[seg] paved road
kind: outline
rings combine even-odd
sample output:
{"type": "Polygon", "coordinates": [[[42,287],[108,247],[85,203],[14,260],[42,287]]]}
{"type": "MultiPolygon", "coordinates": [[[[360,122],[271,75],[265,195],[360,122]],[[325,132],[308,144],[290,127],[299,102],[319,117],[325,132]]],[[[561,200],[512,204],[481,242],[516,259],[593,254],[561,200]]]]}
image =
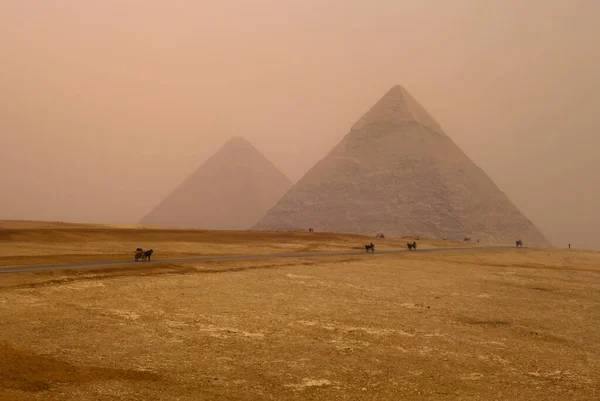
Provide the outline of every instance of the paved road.
{"type": "MultiPolygon", "coordinates": [[[[319,257],[354,256],[366,255],[364,251],[344,251],[346,252],[316,253],[297,253],[275,254],[214,256],[184,258],[162,259],[154,259],[150,262],[138,262],[141,263],[172,263],[193,262],[212,261],[235,260],[267,259],[278,258],[308,258],[319,257]]],[[[13,273],[39,271],[48,270],[73,269],[94,268],[127,265],[134,263],[131,259],[127,261],[89,262],[84,263],[66,264],[20,266],[0,267],[0,274],[5,273],[13,273]]],[[[507,246],[482,246],[480,247],[440,248],[416,249],[416,253],[455,250],[463,251],[470,250],[499,249],[511,249],[515,247],[507,246]]],[[[389,254],[408,252],[407,248],[400,250],[378,250],[368,255],[389,254]]]]}

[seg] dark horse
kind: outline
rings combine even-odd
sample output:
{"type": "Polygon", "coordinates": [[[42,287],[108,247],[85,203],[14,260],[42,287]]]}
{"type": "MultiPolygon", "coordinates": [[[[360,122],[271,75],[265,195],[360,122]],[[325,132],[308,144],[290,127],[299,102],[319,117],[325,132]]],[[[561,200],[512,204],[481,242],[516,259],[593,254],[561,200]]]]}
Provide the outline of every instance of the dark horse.
{"type": "Polygon", "coordinates": [[[143,260],[151,261],[151,255],[153,254],[153,250],[151,249],[149,250],[144,252],[143,255],[143,260]]]}
{"type": "Polygon", "coordinates": [[[407,246],[409,251],[414,249],[415,251],[417,248],[417,244],[415,240],[413,243],[407,243],[407,246]]]}
{"type": "Polygon", "coordinates": [[[366,252],[368,252],[370,249],[372,253],[373,251],[374,253],[375,247],[373,243],[372,243],[368,244],[366,244],[365,247],[366,252]]]}
{"type": "Polygon", "coordinates": [[[523,244],[522,240],[517,240],[516,243],[516,247],[522,247],[523,245],[523,244]]]}

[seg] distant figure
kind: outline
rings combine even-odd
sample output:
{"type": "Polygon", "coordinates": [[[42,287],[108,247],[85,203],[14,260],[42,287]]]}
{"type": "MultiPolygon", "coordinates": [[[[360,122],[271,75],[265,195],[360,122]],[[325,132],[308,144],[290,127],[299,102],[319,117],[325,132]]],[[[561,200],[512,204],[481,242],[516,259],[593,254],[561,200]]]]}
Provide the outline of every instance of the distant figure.
{"type": "Polygon", "coordinates": [[[375,247],[373,243],[370,243],[365,245],[365,249],[367,253],[368,253],[370,249],[373,254],[375,247]]]}
{"type": "Polygon", "coordinates": [[[516,243],[516,247],[522,247],[523,245],[523,244],[522,240],[517,240],[516,243]]]}
{"type": "Polygon", "coordinates": [[[135,254],[134,261],[136,261],[136,262],[142,259],[144,254],[142,248],[137,248],[135,254]]]}
{"type": "Polygon", "coordinates": [[[153,250],[151,249],[149,250],[144,252],[143,255],[143,260],[146,261],[150,261],[153,250]]]}
{"type": "Polygon", "coordinates": [[[311,233],[315,231],[311,228],[309,228],[309,232],[311,232],[311,233]]]}
{"type": "Polygon", "coordinates": [[[417,246],[417,244],[415,240],[413,243],[407,243],[407,246],[409,251],[414,250],[416,250],[417,246]]]}
{"type": "Polygon", "coordinates": [[[471,241],[471,237],[465,237],[463,241],[466,242],[470,242],[471,241]]]}
{"type": "Polygon", "coordinates": [[[569,249],[571,249],[571,244],[569,242],[569,249]]]}
{"type": "Polygon", "coordinates": [[[477,242],[478,245],[480,243],[480,239],[478,238],[476,242],[477,242]]]}
{"type": "Polygon", "coordinates": [[[385,238],[383,233],[380,233],[376,235],[376,238],[383,238],[381,239],[385,238]]]}

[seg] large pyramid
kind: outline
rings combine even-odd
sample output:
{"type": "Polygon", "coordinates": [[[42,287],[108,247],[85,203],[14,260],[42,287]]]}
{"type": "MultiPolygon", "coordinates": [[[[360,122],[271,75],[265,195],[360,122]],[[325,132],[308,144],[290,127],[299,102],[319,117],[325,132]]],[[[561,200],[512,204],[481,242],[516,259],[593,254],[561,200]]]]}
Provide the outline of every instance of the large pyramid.
{"type": "Polygon", "coordinates": [[[235,136],[201,166],[145,217],[141,220],[140,224],[158,226],[209,229],[249,229],[281,198],[292,185],[291,181],[245,139],[235,136]]]}
{"type": "Polygon", "coordinates": [[[549,245],[547,239],[516,207],[485,173],[470,160],[444,132],[440,126],[402,86],[395,86],[369,111],[355,124],[341,142],[322,160],[315,165],[253,228],[260,230],[285,230],[311,227],[320,231],[359,233],[370,235],[382,232],[386,235],[397,236],[421,235],[429,237],[461,240],[466,236],[492,243],[512,243],[519,238],[531,245],[549,245]]]}

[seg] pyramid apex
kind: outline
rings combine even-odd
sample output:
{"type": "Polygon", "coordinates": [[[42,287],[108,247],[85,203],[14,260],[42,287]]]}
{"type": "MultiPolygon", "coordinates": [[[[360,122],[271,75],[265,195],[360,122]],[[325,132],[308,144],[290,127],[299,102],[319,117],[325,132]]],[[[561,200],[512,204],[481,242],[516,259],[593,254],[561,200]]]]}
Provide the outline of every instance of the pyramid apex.
{"type": "Polygon", "coordinates": [[[250,143],[247,139],[242,136],[231,136],[227,143],[241,143],[250,144],[250,143]]]}
{"type": "Polygon", "coordinates": [[[226,154],[232,150],[243,151],[245,152],[250,151],[258,152],[254,146],[252,145],[250,141],[245,138],[241,136],[231,136],[220,149],[219,153],[225,152],[226,154]]]}
{"type": "Polygon", "coordinates": [[[425,127],[431,131],[446,136],[441,127],[435,120],[416,100],[402,85],[396,84],[358,121],[353,128],[357,129],[361,129],[373,123],[390,123],[415,122],[425,127]]]}
{"type": "Polygon", "coordinates": [[[405,91],[406,89],[400,84],[396,84],[391,87],[390,91],[400,90],[405,91]]]}
{"type": "Polygon", "coordinates": [[[381,100],[396,97],[396,98],[400,97],[404,98],[404,95],[407,94],[409,95],[407,90],[403,86],[399,84],[395,84],[390,88],[382,98],[381,100]]]}

